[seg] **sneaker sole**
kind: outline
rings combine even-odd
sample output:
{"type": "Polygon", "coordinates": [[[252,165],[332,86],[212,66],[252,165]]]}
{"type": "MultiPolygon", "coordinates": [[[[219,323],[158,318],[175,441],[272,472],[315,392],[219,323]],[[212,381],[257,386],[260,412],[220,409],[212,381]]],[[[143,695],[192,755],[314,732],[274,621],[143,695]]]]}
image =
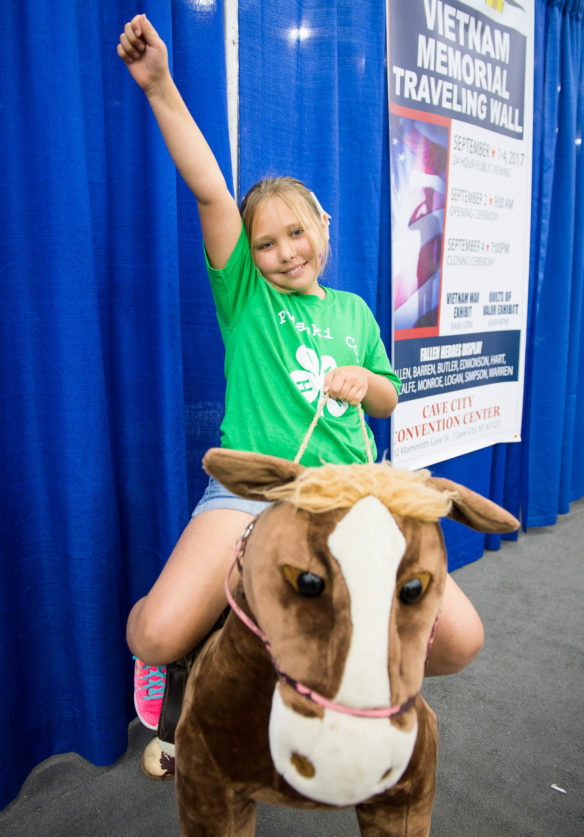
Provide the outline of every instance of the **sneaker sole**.
{"type": "Polygon", "coordinates": [[[148,722],[140,715],[137,704],[136,698],[136,694],[134,692],[134,703],[136,714],[141,723],[146,727],[151,730],[156,731],[158,730],[158,723],[154,725],[148,722]]]}

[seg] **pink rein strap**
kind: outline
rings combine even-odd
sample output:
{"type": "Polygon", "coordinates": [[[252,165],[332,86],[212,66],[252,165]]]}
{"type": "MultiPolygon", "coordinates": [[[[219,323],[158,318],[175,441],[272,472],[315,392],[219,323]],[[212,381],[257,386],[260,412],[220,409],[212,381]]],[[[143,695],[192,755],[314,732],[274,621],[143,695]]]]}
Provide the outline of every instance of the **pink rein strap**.
{"type": "Polygon", "coordinates": [[[309,699],[320,707],[344,714],[360,717],[373,718],[390,718],[398,715],[408,710],[414,705],[415,697],[411,697],[401,705],[367,709],[360,709],[331,701],[308,687],[292,678],[280,669],[271,652],[270,643],[255,621],[250,618],[236,603],[230,591],[229,582],[232,573],[242,552],[242,540],[236,549],[236,557],[225,579],[225,589],[227,600],[232,609],[241,621],[263,642],[270,657],[274,668],[278,676],[294,689],[298,694],[309,699]]]}

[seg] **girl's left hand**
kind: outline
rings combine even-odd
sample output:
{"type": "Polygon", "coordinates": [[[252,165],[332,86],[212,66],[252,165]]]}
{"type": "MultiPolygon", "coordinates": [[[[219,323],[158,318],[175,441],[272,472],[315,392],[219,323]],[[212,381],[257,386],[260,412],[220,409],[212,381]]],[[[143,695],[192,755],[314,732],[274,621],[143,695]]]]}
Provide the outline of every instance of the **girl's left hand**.
{"type": "Polygon", "coordinates": [[[330,397],[347,402],[352,405],[356,405],[362,402],[367,395],[368,387],[368,375],[367,370],[359,366],[341,366],[333,369],[327,373],[324,379],[323,393],[328,393],[330,397]]]}

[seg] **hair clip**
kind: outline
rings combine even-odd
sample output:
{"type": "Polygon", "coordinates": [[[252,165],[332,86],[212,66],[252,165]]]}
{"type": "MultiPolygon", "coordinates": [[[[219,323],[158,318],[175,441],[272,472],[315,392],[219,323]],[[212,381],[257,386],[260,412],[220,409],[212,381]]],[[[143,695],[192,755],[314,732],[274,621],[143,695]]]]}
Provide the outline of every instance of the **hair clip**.
{"type": "Polygon", "coordinates": [[[326,218],[330,220],[332,216],[324,210],[316,196],[314,192],[311,191],[310,193],[316,205],[319,215],[323,215],[323,213],[326,217],[326,218]]]}

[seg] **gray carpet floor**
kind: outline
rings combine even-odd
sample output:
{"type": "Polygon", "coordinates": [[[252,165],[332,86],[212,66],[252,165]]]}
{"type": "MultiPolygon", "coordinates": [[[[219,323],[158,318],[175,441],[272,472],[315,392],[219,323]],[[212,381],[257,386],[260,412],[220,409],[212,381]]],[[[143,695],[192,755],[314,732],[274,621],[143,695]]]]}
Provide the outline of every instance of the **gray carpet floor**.
{"type": "MultiPolygon", "coordinates": [[[[438,716],[440,751],[431,837],[583,837],[584,829],[584,500],[580,500],[552,527],[521,533],[517,542],[504,542],[501,551],[485,553],[482,559],[455,572],[454,577],[479,610],[486,628],[486,641],[480,656],[464,671],[454,676],[426,680],[423,693],[438,716]]],[[[17,799],[0,813],[0,833],[5,837],[136,837],[179,835],[172,782],[150,782],[139,770],[139,754],[152,735],[136,721],[130,725],[128,750],[116,764],[107,768],[93,766],[75,754],[60,755],[43,762],[30,774],[17,799]]],[[[260,806],[256,837],[356,837],[359,833],[353,810],[314,813],[260,806]]]]}

